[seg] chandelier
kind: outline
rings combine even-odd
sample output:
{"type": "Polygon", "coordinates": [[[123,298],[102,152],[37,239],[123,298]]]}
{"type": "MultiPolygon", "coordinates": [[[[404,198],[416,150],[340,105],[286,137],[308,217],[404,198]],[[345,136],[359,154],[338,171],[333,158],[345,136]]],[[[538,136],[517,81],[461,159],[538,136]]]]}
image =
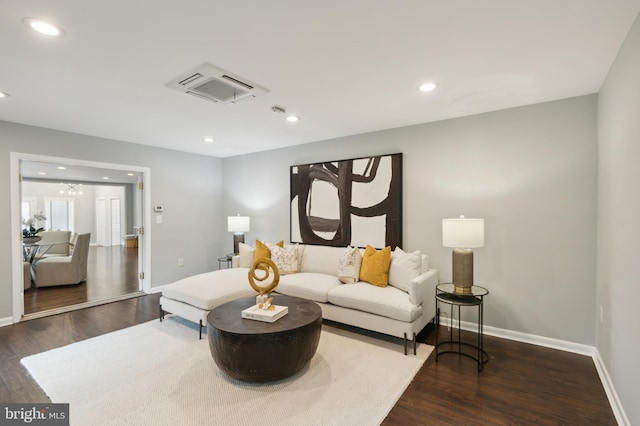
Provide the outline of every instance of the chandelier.
{"type": "MultiPolygon", "coordinates": [[[[65,195],[69,195],[73,196],[78,195],[82,195],[83,193],[82,191],[76,188],[76,184],[67,184],[68,188],[66,189],[60,190],[60,194],[65,195]]],[[[81,187],[81,184],[77,185],[81,187]]]]}

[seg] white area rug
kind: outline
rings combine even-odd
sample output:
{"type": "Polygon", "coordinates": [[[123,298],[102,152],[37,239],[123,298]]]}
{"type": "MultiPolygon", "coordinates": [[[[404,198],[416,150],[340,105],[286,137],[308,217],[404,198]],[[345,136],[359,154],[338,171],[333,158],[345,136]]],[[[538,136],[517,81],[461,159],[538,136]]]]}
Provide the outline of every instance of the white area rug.
{"type": "Polygon", "coordinates": [[[382,422],[434,348],[424,344],[418,345],[418,355],[405,356],[401,345],[324,325],[318,349],[308,368],[287,379],[265,384],[248,384],[228,377],[218,369],[210,354],[207,338],[198,341],[196,329],[174,317],[163,322],[153,321],[25,358],[21,361],[53,402],[70,403],[71,423],[75,425],[349,425],[375,425],[382,422]]]}

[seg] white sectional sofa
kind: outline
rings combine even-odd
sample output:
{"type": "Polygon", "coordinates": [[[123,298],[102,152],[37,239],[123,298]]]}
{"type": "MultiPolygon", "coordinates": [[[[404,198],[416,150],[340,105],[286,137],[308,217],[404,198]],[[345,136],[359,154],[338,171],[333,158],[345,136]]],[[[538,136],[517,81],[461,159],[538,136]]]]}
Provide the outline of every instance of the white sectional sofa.
{"type": "MultiPolygon", "coordinates": [[[[406,355],[408,341],[413,341],[415,353],[415,336],[435,317],[435,287],[438,282],[438,271],[429,267],[428,257],[419,253],[410,253],[419,256],[417,270],[408,272],[400,269],[406,267],[397,251],[392,255],[389,273],[390,281],[395,280],[394,285],[379,287],[366,282],[342,283],[338,277],[338,263],[347,248],[310,245],[299,245],[297,249],[299,256],[299,272],[281,275],[279,284],[274,292],[292,296],[299,297],[317,302],[321,308],[325,319],[397,337],[403,338],[406,355]]],[[[206,273],[186,278],[164,287],[160,303],[161,321],[166,311],[200,324],[200,337],[209,311],[219,305],[234,299],[257,295],[248,283],[248,273],[255,257],[252,250],[243,244],[240,255],[234,257],[231,268],[206,273]]]]}

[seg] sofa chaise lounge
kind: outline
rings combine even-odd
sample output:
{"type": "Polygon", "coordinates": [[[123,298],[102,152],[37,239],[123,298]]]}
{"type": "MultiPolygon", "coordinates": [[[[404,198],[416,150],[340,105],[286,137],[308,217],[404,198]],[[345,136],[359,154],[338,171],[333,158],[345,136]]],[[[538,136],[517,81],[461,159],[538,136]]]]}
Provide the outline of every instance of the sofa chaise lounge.
{"type": "MultiPolygon", "coordinates": [[[[398,248],[393,253],[388,271],[389,285],[382,287],[355,279],[350,283],[344,283],[339,266],[349,248],[309,245],[296,245],[285,248],[290,253],[294,248],[297,252],[297,270],[293,273],[282,273],[275,293],[298,297],[317,302],[325,319],[405,339],[404,348],[406,355],[408,341],[413,341],[415,354],[415,336],[435,317],[435,287],[438,282],[438,271],[429,267],[428,257],[417,252],[407,254],[398,248]]],[[[258,295],[248,283],[248,273],[254,261],[254,249],[242,243],[239,255],[233,257],[232,268],[209,272],[189,277],[165,286],[160,299],[160,321],[164,319],[165,313],[172,313],[199,324],[201,337],[208,312],[215,307],[234,299],[258,295]]]]}

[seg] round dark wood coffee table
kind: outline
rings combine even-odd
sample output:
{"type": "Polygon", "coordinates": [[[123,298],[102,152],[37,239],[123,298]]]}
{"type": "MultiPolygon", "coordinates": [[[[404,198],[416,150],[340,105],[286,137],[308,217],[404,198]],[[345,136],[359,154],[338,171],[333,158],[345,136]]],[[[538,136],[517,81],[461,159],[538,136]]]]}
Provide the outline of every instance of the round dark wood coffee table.
{"type": "Polygon", "coordinates": [[[319,342],[322,322],[322,311],[316,303],[299,298],[280,295],[275,295],[272,304],[288,306],[288,314],[272,323],[242,318],[241,311],[256,304],[256,297],[240,299],[223,304],[211,310],[207,317],[207,331],[210,350],[213,358],[219,368],[230,376],[243,381],[256,382],[264,382],[278,380],[292,375],[307,366],[314,355],[319,342]]]}

